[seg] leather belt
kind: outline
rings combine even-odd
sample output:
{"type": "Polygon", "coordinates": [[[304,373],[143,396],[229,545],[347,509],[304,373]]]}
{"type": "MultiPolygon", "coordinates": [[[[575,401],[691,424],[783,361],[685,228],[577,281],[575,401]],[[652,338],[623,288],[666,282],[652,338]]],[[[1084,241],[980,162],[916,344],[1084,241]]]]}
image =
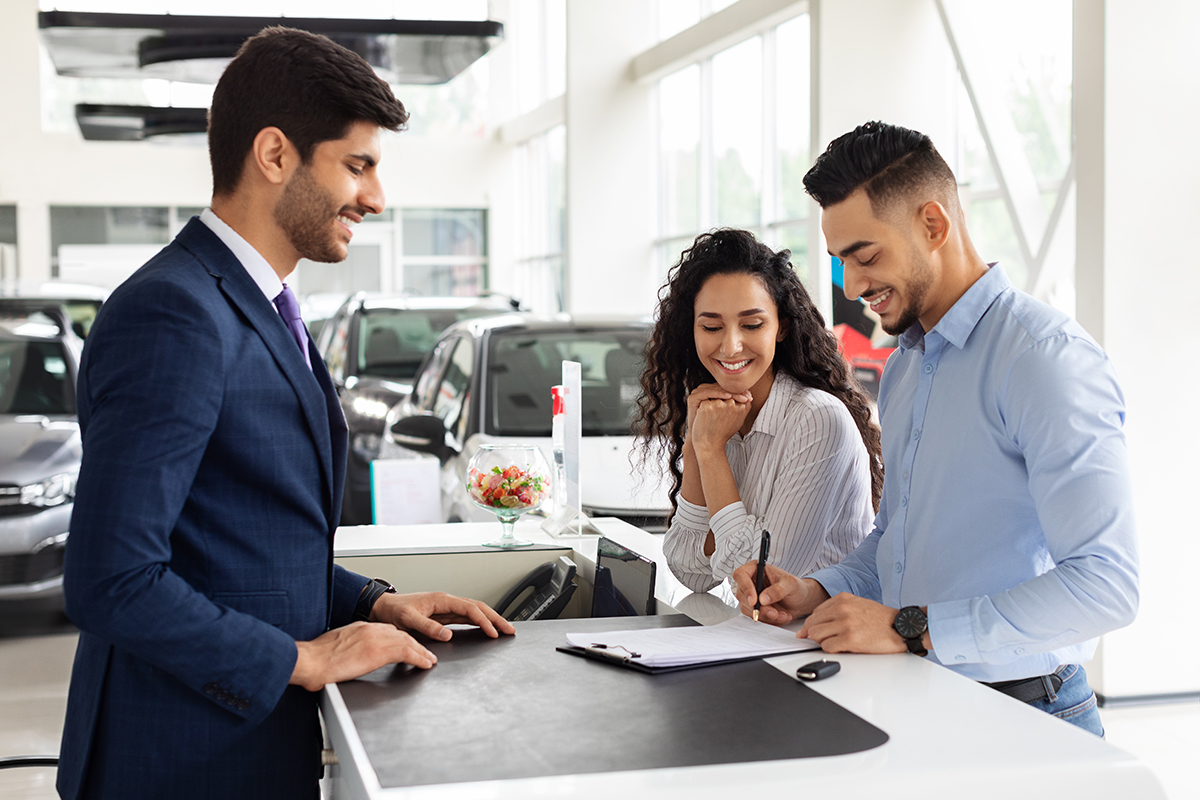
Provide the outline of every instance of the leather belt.
{"type": "Polygon", "coordinates": [[[1057,694],[1063,683],[1060,673],[1070,665],[1065,665],[1049,675],[1035,677],[1027,679],[989,683],[980,682],[987,686],[1025,703],[1043,700],[1053,701],[1057,699],[1057,694]]]}

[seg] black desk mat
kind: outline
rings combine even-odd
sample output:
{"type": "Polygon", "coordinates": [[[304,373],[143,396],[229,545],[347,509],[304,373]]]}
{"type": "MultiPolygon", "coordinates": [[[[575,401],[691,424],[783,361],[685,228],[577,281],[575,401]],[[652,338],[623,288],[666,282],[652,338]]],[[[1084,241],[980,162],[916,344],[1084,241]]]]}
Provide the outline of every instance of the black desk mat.
{"type": "Polygon", "coordinates": [[[761,660],[652,676],[554,651],[568,633],[695,624],[682,614],[656,617],[560,620],[516,623],[517,636],[493,640],[475,631],[457,631],[451,643],[428,643],[440,660],[432,670],[422,671],[403,666],[388,667],[338,686],[382,787],[394,787],[839,755],[875,748],[888,740],[887,734],[761,660]]]}

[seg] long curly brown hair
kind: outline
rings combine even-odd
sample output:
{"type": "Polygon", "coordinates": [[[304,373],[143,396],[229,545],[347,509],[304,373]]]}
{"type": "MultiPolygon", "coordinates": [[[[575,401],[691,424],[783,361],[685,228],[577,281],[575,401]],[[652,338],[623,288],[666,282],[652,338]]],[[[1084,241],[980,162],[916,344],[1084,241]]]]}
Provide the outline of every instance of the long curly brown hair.
{"type": "Polygon", "coordinates": [[[869,401],[839,351],[837,341],[791,266],[789,249],[777,253],[761,243],[749,232],[733,229],[720,229],[700,235],[669,272],[667,283],[660,289],[657,320],[645,350],[645,361],[633,430],[641,440],[641,463],[663,463],[663,456],[673,479],[669,495],[674,510],[682,484],[682,451],[686,431],[687,397],[698,385],[717,382],[698,357],[694,335],[694,305],[699,290],[711,276],[721,274],[749,274],[758,278],[774,300],[781,329],[788,333],[776,346],[772,370],[788,374],[804,386],[829,392],[847,406],[869,454],[873,506],[877,512],[883,485],[883,470],[879,428],[872,422],[869,401]]]}

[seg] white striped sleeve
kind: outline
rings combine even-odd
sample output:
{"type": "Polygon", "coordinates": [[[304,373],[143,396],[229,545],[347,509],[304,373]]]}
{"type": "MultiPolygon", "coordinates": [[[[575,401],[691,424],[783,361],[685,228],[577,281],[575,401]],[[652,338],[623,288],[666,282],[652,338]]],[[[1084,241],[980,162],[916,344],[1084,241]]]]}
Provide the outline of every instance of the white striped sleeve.
{"type": "Polygon", "coordinates": [[[788,415],[789,428],[768,447],[755,447],[739,487],[744,500],[751,497],[761,514],[748,514],[741,503],[732,504],[714,515],[711,524],[717,544],[710,563],[713,576],[723,580],[742,564],[757,559],[762,529],[772,532],[770,562],[798,576],[838,562],[855,547],[871,529],[870,484],[865,448],[849,413],[841,403],[832,398],[834,403],[806,404],[801,413],[788,415]]]}
{"type": "Polygon", "coordinates": [[[721,582],[714,577],[708,559],[702,551],[709,531],[709,517],[707,508],[690,503],[679,496],[677,500],[677,508],[663,542],[663,553],[672,572],[685,586],[695,592],[706,592],[721,582]]]}
{"type": "Polygon", "coordinates": [[[774,486],[763,524],[773,533],[771,562],[795,575],[801,576],[838,562],[854,549],[871,530],[872,516],[869,464],[865,446],[849,412],[841,402],[827,395],[830,402],[811,406],[798,417],[796,430],[782,450],[781,462],[774,476],[774,486]]]}

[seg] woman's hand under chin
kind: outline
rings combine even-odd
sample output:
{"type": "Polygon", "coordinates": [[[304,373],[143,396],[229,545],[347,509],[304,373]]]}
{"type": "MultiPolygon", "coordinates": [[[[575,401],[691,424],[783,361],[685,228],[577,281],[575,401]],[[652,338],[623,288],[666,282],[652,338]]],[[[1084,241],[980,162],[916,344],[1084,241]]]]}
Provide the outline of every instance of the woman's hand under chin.
{"type": "Polygon", "coordinates": [[[742,427],[751,408],[751,397],[749,391],[735,395],[726,392],[714,384],[707,384],[694,390],[689,397],[689,432],[688,439],[697,454],[715,451],[723,452],[727,442],[742,427]],[[698,396],[704,389],[710,389],[710,394],[698,396]]]}
{"type": "Polygon", "coordinates": [[[687,424],[688,438],[691,438],[692,427],[699,404],[707,400],[734,400],[741,403],[749,404],[753,400],[749,391],[743,392],[735,395],[723,389],[716,383],[709,383],[698,386],[689,394],[687,402],[687,424]]]}

